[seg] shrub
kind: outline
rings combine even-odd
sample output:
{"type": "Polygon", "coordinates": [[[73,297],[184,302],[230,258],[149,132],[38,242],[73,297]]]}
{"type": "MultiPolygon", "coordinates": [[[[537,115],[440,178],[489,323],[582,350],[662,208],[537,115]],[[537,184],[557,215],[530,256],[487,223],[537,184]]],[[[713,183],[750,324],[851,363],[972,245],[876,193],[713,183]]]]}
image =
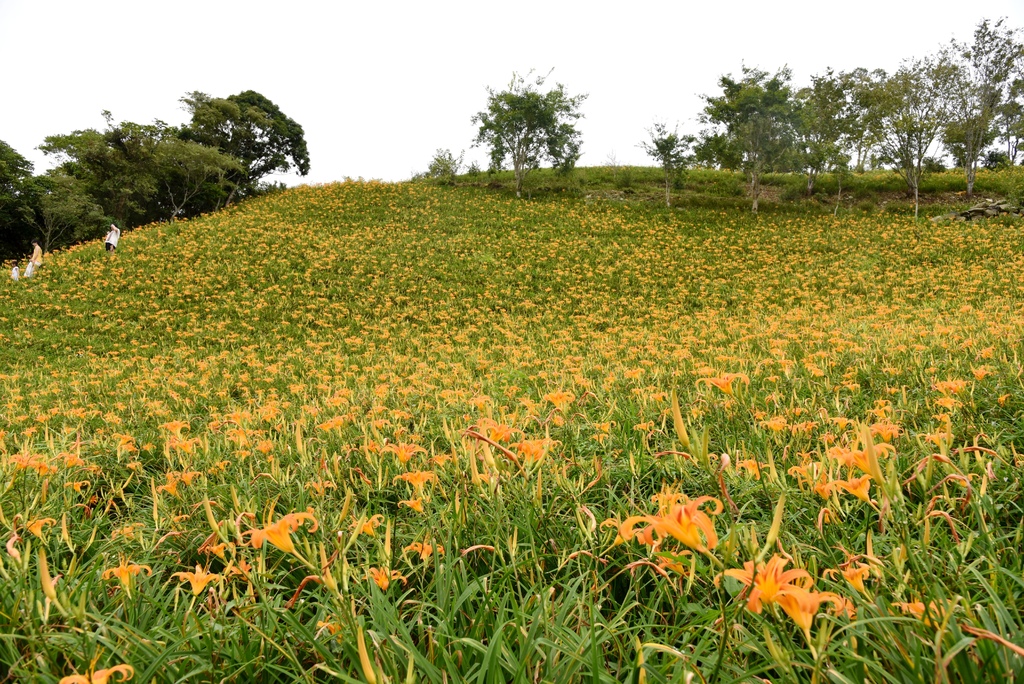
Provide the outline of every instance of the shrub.
{"type": "Polygon", "coordinates": [[[464,160],[464,151],[460,153],[457,158],[449,149],[438,149],[435,154],[428,168],[427,176],[442,185],[454,185],[456,176],[457,176],[464,160]]]}

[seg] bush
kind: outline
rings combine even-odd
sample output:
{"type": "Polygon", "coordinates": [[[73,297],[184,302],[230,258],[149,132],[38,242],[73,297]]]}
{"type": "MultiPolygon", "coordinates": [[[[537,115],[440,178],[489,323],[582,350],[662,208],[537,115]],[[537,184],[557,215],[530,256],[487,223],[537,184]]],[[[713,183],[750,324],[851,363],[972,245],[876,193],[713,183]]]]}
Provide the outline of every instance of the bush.
{"type": "Polygon", "coordinates": [[[614,174],[614,183],[618,188],[623,189],[631,188],[635,181],[635,175],[633,167],[629,166],[620,166],[614,174]]]}
{"type": "Polygon", "coordinates": [[[946,170],[945,166],[941,160],[934,157],[926,157],[923,161],[923,171],[926,173],[938,173],[946,170]]]}
{"type": "Polygon", "coordinates": [[[438,149],[428,167],[427,176],[442,185],[454,185],[456,177],[463,163],[464,157],[464,151],[460,152],[457,158],[449,149],[438,149]]]}
{"type": "Polygon", "coordinates": [[[990,150],[985,155],[981,163],[986,169],[993,170],[1008,168],[1012,165],[1009,156],[1004,152],[996,150],[990,150]]]}

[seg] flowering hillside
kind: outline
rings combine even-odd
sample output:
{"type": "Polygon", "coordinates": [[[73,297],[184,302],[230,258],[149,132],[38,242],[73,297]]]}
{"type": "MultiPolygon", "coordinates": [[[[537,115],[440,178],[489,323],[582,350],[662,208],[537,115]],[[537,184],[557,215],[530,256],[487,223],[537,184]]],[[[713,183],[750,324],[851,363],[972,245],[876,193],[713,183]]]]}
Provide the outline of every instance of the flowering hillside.
{"type": "Polygon", "coordinates": [[[189,222],[155,225],[125,234],[114,256],[93,242],[50,256],[37,278],[0,282],[0,592],[0,671],[16,682],[280,681],[455,682],[1009,681],[1024,676],[1021,457],[1024,446],[1022,369],[1024,224],[1008,220],[940,225],[891,217],[776,217],[569,199],[518,202],[480,189],[352,182],[291,190],[189,222]]]}

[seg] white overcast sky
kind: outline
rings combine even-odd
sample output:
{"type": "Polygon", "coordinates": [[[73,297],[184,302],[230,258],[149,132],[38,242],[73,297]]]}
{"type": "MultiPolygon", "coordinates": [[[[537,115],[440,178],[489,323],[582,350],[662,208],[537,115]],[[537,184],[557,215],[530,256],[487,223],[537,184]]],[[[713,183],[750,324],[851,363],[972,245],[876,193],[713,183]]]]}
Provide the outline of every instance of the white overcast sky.
{"type": "Polygon", "coordinates": [[[179,97],[196,90],[223,97],[251,89],[262,93],[305,128],[312,169],[307,178],[281,177],[287,182],[328,182],[349,176],[399,181],[425,169],[436,148],[463,149],[486,168],[486,151],[470,148],[475,131],[469,118],[485,106],[486,87],[506,87],[513,72],[554,70],[551,80],[564,83],[571,94],[589,93],[582,110],[583,165],[602,165],[612,152],[621,163],[650,164],[637,145],[654,120],[680,124],[680,131],[696,132],[702,94],[714,93],[719,75],[739,72],[743,63],[771,71],[788,64],[798,85],[827,68],[895,68],[903,58],[928,54],[953,37],[968,41],[978,20],[1006,17],[1011,26],[1024,28],[1024,0],[862,0],[853,3],[812,0],[764,2],[623,1],[613,3],[521,0],[517,2],[416,2],[157,0],[0,0],[0,53],[6,102],[0,106],[0,138],[32,161],[39,173],[52,165],[36,148],[45,136],[104,126],[101,110],[110,110],[118,121],[185,123],[179,97]]]}

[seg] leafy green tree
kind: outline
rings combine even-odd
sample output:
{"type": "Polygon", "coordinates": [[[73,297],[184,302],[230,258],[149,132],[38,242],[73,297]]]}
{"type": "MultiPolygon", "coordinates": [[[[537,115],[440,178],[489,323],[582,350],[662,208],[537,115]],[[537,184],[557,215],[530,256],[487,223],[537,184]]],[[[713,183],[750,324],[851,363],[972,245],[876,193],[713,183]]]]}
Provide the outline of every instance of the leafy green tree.
{"type": "Polygon", "coordinates": [[[975,30],[973,43],[969,45],[953,40],[943,56],[949,67],[948,92],[948,122],[944,132],[944,141],[958,159],[965,171],[968,198],[972,197],[978,162],[984,149],[996,139],[997,132],[994,126],[995,118],[1009,78],[1022,50],[1021,46],[1015,39],[1016,31],[1006,28],[1002,19],[992,24],[986,19],[980,22],[975,30]]]}
{"type": "Polygon", "coordinates": [[[204,195],[213,192],[225,196],[230,193],[233,186],[228,176],[243,172],[242,166],[236,159],[214,148],[194,142],[172,137],[160,141],[154,154],[161,186],[160,195],[168,203],[170,219],[174,219],[201,211],[205,207],[197,205],[191,213],[187,211],[191,203],[204,195]]]}
{"type": "Polygon", "coordinates": [[[752,211],[756,213],[761,190],[761,179],[764,173],[781,168],[792,148],[795,132],[796,114],[790,85],[791,71],[784,67],[773,75],[761,70],[744,66],[742,79],[736,80],[729,75],[720,77],[719,85],[722,89],[721,96],[705,96],[706,105],[701,118],[702,122],[714,126],[702,135],[700,158],[725,168],[742,169],[748,176],[752,201],[752,211]]]}
{"type": "Polygon", "coordinates": [[[457,176],[463,164],[464,158],[464,152],[462,152],[456,157],[449,149],[438,149],[435,154],[428,168],[427,176],[441,184],[448,185],[454,185],[456,176],[457,176]]]}
{"type": "Polygon", "coordinates": [[[642,142],[640,146],[646,153],[657,161],[664,171],[665,193],[666,206],[671,208],[670,193],[672,178],[693,159],[690,149],[696,139],[690,135],[678,135],[676,128],[669,132],[665,123],[657,122],[648,131],[651,140],[642,142]]]}
{"type": "Polygon", "coordinates": [[[864,68],[857,68],[847,72],[840,73],[839,79],[848,96],[847,147],[852,154],[851,162],[854,170],[860,173],[864,173],[872,152],[878,144],[878,127],[875,123],[876,109],[873,105],[873,100],[877,93],[877,86],[887,75],[883,69],[870,71],[864,68]]]}
{"type": "Polygon", "coordinates": [[[258,190],[260,181],[271,173],[295,170],[302,176],[309,174],[310,162],[302,126],[284,114],[276,104],[261,94],[251,90],[224,98],[215,98],[197,91],[181,99],[191,116],[191,121],[179,134],[184,139],[215,148],[237,160],[241,165],[239,170],[229,172],[225,177],[233,184],[226,203],[231,203],[237,191],[244,196],[258,190]]]}
{"type": "Polygon", "coordinates": [[[796,121],[797,137],[797,159],[807,178],[807,195],[812,195],[815,181],[820,174],[847,168],[850,156],[846,153],[855,120],[851,100],[843,79],[829,69],[823,76],[813,76],[811,85],[798,91],[796,98],[798,105],[796,121]]]}
{"type": "Polygon", "coordinates": [[[876,85],[871,100],[873,110],[872,123],[876,127],[881,158],[895,169],[904,179],[915,202],[915,219],[919,212],[919,186],[925,169],[924,164],[934,144],[938,139],[948,119],[948,94],[952,65],[929,57],[905,62],[896,73],[881,79],[876,85]]]}
{"type": "MultiPolygon", "coordinates": [[[[1011,165],[1017,163],[1018,154],[1022,149],[1022,142],[1024,142],[1024,77],[1016,77],[1008,86],[1004,100],[997,108],[996,119],[997,137],[1005,146],[1005,152],[1011,165]]],[[[1024,57],[1019,62],[1024,68],[1024,57]]]]}
{"type": "Polygon", "coordinates": [[[31,190],[29,186],[32,176],[32,164],[15,150],[4,142],[0,140],[0,258],[9,258],[18,256],[27,249],[32,236],[31,215],[31,190]]]}
{"type": "Polygon", "coordinates": [[[488,88],[487,108],[473,116],[471,122],[480,125],[473,146],[485,145],[490,147],[491,169],[501,169],[509,159],[514,171],[517,197],[521,197],[524,179],[529,171],[537,168],[545,161],[562,170],[571,170],[580,156],[580,134],[573,125],[582,116],[579,109],[587,95],[569,96],[561,83],[546,92],[541,92],[547,77],[538,77],[532,81],[515,73],[508,89],[500,92],[488,88]]]}
{"type": "Polygon", "coordinates": [[[81,180],[61,173],[54,173],[35,177],[31,180],[37,189],[36,194],[34,223],[41,239],[43,252],[101,236],[108,219],[102,209],[87,192],[81,180]]]}
{"type": "Polygon", "coordinates": [[[60,172],[81,180],[86,190],[102,207],[105,213],[124,225],[137,225],[160,217],[153,201],[159,189],[159,181],[156,150],[167,129],[164,124],[143,125],[130,122],[114,123],[110,112],[103,112],[108,126],[102,132],[91,129],[77,131],[64,135],[48,136],[40,149],[60,162],[60,172]]]}

